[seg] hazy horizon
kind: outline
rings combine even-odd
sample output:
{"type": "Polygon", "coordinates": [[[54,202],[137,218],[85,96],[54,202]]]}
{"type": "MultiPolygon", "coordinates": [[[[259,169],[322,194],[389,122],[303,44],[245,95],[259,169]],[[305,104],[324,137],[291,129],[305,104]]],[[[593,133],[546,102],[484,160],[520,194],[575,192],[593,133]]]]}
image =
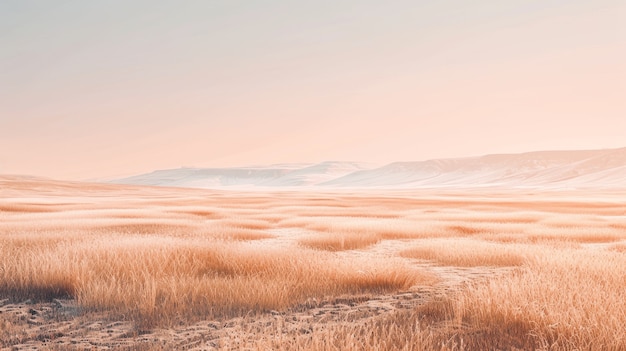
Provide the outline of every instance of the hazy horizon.
{"type": "MultiPolygon", "coordinates": [[[[510,156],[514,158],[518,156],[529,154],[544,154],[566,152],[570,152],[574,153],[579,152],[583,154],[590,151],[613,151],[626,150],[626,146],[625,147],[610,148],[575,150],[557,149],[543,150],[532,150],[516,153],[500,153],[496,152],[478,155],[473,155],[458,157],[431,158],[407,160],[391,160],[380,162],[370,162],[354,160],[324,160],[305,162],[299,162],[295,161],[289,162],[236,164],[230,165],[211,164],[198,166],[199,165],[183,165],[166,168],[157,168],[131,173],[123,173],[93,176],[89,178],[67,179],[69,178],[56,178],[37,174],[15,173],[0,173],[0,175],[33,177],[40,178],[48,178],[58,180],[65,180],[107,182],[123,180],[159,172],[163,171],[182,170],[188,169],[207,170],[213,169],[218,170],[253,169],[257,169],[261,170],[266,169],[292,167],[294,171],[298,172],[305,168],[326,164],[332,166],[336,166],[342,164],[352,164],[355,166],[359,166],[361,170],[374,170],[395,164],[406,163],[420,163],[434,161],[449,161],[480,159],[491,156],[510,156]]],[[[570,157],[575,156],[570,153],[570,157]]]]}
{"type": "Polygon", "coordinates": [[[328,1],[301,4],[275,0],[243,4],[228,2],[113,1],[98,3],[73,0],[58,3],[8,0],[0,3],[0,174],[24,174],[63,179],[88,179],[120,176],[178,167],[219,167],[336,160],[380,163],[551,150],[578,150],[623,148],[626,120],[626,3],[619,1],[478,1],[470,3],[454,0],[431,3],[404,1],[328,1]]]}

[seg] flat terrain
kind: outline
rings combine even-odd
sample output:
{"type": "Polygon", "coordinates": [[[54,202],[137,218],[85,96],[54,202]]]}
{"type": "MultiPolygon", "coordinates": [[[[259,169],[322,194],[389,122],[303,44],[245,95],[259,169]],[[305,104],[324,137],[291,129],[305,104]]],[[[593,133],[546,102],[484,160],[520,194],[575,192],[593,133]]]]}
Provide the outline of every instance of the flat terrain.
{"type": "Polygon", "coordinates": [[[0,348],[10,350],[72,350],[95,349],[147,350],[271,350],[468,350],[487,349],[510,350],[626,350],[626,191],[486,189],[300,192],[226,191],[75,183],[6,176],[0,178],[0,348]]]}

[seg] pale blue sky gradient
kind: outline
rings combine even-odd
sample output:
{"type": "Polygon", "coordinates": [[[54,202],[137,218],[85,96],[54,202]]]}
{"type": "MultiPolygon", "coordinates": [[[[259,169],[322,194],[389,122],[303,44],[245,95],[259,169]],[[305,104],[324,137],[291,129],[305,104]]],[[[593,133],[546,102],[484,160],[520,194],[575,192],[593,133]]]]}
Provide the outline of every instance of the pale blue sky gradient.
{"type": "Polygon", "coordinates": [[[183,166],[220,166],[332,160],[352,160],[378,163],[546,149],[573,149],[626,147],[626,1],[589,1],[485,1],[205,1],[121,0],[101,1],[63,0],[56,1],[4,0],[0,2],[0,173],[16,173],[75,179],[106,177],[183,166]]]}

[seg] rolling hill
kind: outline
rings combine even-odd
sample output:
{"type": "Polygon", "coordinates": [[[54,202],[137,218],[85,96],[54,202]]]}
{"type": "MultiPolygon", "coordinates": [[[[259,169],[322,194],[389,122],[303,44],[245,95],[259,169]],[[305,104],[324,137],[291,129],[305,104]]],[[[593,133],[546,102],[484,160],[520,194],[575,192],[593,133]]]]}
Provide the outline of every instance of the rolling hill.
{"type": "Polygon", "coordinates": [[[353,162],[324,162],[316,164],[288,164],[259,167],[212,168],[183,168],[158,171],[113,181],[115,183],[128,184],[206,188],[239,187],[289,188],[301,187],[361,188],[486,187],[572,188],[626,188],[626,148],[614,149],[571,151],[541,151],[517,154],[498,154],[465,158],[437,159],[414,162],[397,162],[374,168],[353,162]]]}

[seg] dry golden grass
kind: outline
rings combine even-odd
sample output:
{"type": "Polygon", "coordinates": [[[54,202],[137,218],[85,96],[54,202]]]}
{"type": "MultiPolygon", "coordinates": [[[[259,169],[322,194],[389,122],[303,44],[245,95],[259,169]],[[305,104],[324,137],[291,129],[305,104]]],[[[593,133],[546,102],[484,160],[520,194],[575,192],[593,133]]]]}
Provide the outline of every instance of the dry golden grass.
{"type": "Polygon", "coordinates": [[[611,250],[619,252],[626,253],[626,243],[617,243],[619,244],[615,244],[610,247],[611,250]]]}
{"type": "Polygon", "coordinates": [[[15,299],[20,298],[49,299],[57,297],[74,297],[86,311],[109,311],[115,314],[130,316],[142,327],[180,322],[174,319],[194,320],[200,318],[241,315],[253,311],[280,310],[311,299],[346,294],[379,293],[407,288],[414,284],[427,282],[431,277],[420,273],[400,262],[343,262],[329,254],[304,250],[286,252],[275,249],[261,249],[243,244],[153,236],[110,236],[88,241],[64,242],[42,241],[35,245],[24,245],[24,241],[3,238],[0,253],[3,258],[0,273],[0,293],[15,299]]]}
{"type": "MultiPolygon", "coordinates": [[[[103,312],[113,319],[133,320],[140,329],[184,324],[207,319],[229,320],[232,316],[255,315],[271,310],[288,311],[290,307],[305,308],[324,298],[357,294],[383,294],[419,285],[433,285],[437,279],[415,264],[416,259],[433,261],[454,273],[454,267],[516,267],[482,281],[469,282],[453,290],[438,290],[436,296],[411,311],[391,313],[362,322],[311,325],[307,333],[286,330],[274,318],[249,338],[222,348],[296,350],[626,350],[626,295],[626,244],[618,241],[626,239],[623,194],[551,193],[545,196],[520,192],[490,194],[454,191],[383,194],[315,194],[293,193],[267,194],[131,187],[23,180],[0,177],[0,299],[25,300],[64,297],[75,298],[83,312],[103,312]],[[384,256],[378,249],[395,245],[407,245],[405,251],[384,256]],[[276,238],[282,230],[296,235],[276,238]],[[270,246],[287,241],[300,245],[270,246]],[[318,231],[302,238],[303,231],[318,231]],[[334,251],[361,249],[353,252],[334,251]]],[[[28,338],[10,318],[0,315],[0,336],[28,338]]],[[[156,344],[140,349],[167,349],[156,344]]],[[[12,347],[2,339],[0,346],[12,347]]]]}
{"type": "Polygon", "coordinates": [[[396,211],[391,210],[385,207],[377,206],[373,206],[366,204],[359,205],[355,204],[348,207],[344,205],[326,206],[319,205],[300,206],[286,206],[279,209],[281,213],[285,213],[291,217],[338,217],[379,218],[397,218],[400,214],[396,211]]]}
{"type": "Polygon", "coordinates": [[[273,349],[282,350],[377,350],[397,349],[421,351],[426,350],[607,350],[616,351],[626,349],[626,306],[624,302],[624,287],[626,283],[626,256],[616,252],[587,251],[578,249],[557,249],[540,246],[525,246],[520,250],[531,258],[510,274],[497,276],[490,280],[478,282],[441,298],[432,300],[409,312],[398,312],[360,324],[343,324],[328,326],[314,326],[309,334],[283,331],[278,323],[254,332],[264,338],[253,338],[244,345],[253,350],[273,349]]]}
{"type": "Polygon", "coordinates": [[[30,236],[47,240],[51,237],[80,237],[84,238],[112,235],[128,236],[149,235],[188,238],[192,237],[225,240],[257,240],[270,238],[274,236],[263,230],[246,228],[245,225],[238,225],[238,221],[209,220],[203,221],[191,221],[187,219],[171,218],[160,218],[156,219],[146,218],[122,218],[116,217],[108,218],[100,216],[91,218],[80,217],[75,219],[66,215],[61,218],[34,220],[30,216],[23,219],[27,223],[8,221],[0,225],[0,230],[6,234],[13,234],[19,236],[30,236]]]}
{"type": "Polygon", "coordinates": [[[382,241],[378,234],[366,233],[361,234],[355,233],[319,233],[299,240],[298,242],[302,245],[310,248],[331,251],[350,250],[364,248],[382,241]]]}
{"type": "Polygon", "coordinates": [[[417,244],[400,253],[403,257],[414,258],[433,261],[443,265],[457,266],[461,267],[482,266],[518,266],[523,264],[524,260],[524,256],[519,253],[519,247],[511,245],[496,244],[472,239],[460,238],[455,239],[422,240],[417,244]]]}
{"type": "Polygon", "coordinates": [[[267,221],[259,219],[241,218],[230,218],[228,219],[223,219],[215,222],[219,225],[224,227],[237,228],[260,230],[268,229],[272,227],[271,223],[267,221]]]}
{"type": "Polygon", "coordinates": [[[584,243],[599,243],[620,241],[622,239],[626,237],[626,233],[622,230],[604,227],[604,226],[593,227],[571,226],[573,227],[543,228],[538,229],[528,236],[529,241],[555,240],[570,241],[584,243]]]}
{"type": "Polygon", "coordinates": [[[169,213],[187,215],[200,217],[206,219],[219,219],[224,218],[225,214],[222,210],[216,207],[190,206],[177,206],[173,208],[168,210],[169,213]]]}
{"type": "Polygon", "coordinates": [[[326,216],[320,217],[316,216],[314,217],[299,217],[291,219],[287,219],[279,222],[279,226],[287,228],[302,228],[321,232],[332,233],[340,233],[344,235],[361,236],[376,236],[381,240],[408,239],[445,237],[458,236],[458,231],[449,228],[443,223],[431,220],[423,220],[419,221],[402,218],[349,217],[333,216],[326,216]]]}
{"type": "Polygon", "coordinates": [[[212,233],[208,236],[217,239],[236,241],[241,241],[260,240],[267,239],[275,237],[274,235],[262,231],[249,229],[228,228],[216,233],[212,233]]]}
{"type": "Polygon", "coordinates": [[[366,321],[361,324],[319,325],[311,326],[310,331],[306,333],[290,331],[285,332],[280,322],[270,322],[267,326],[254,330],[246,330],[249,334],[257,335],[257,338],[245,339],[236,343],[237,347],[232,347],[228,340],[221,345],[220,350],[242,349],[249,350],[300,350],[323,351],[360,350],[372,351],[377,350],[398,350],[413,351],[436,350],[459,350],[452,348],[447,348],[445,344],[438,343],[432,330],[420,322],[419,313],[404,312],[366,321]]]}
{"type": "Polygon", "coordinates": [[[626,257],[618,253],[577,250],[552,250],[544,249],[520,272],[470,287],[458,295],[455,307],[455,320],[469,327],[469,331],[478,330],[479,334],[472,337],[472,343],[477,346],[488,346],[491,338],[509,340],[512,345],[524,349],[574,350],[579,349],[608,350],[626,350],[626,306],[624,302],[624,288],[626,284],[626,257]]]}
{"type": "Polygon", "coordinates": [[[333,216],[329,217],[302,217],[280,221],[279,226],[289,228],[300,228],[319,232],[299,240],[299,244],[312,248],[333,251],[350,250],[364,248],[384,240],[400,240],[424,238],[438,238],[453,237],[478,233],[482,231],[468,227],[450,226],[434,221],[413,221],[401,218],[346,217],[333,216]]]}

